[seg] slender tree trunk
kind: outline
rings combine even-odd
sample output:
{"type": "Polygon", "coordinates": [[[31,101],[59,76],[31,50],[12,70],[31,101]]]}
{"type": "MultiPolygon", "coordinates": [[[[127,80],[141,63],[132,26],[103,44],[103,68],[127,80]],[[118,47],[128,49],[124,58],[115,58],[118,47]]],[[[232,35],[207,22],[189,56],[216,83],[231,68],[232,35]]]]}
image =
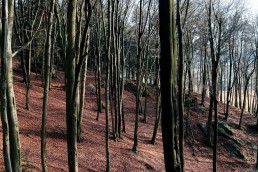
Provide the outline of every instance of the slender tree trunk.
{"type": "MultiPolygon", "coordinates": [[[[217,72],[215,71],[213,71],[212,84],[214,85],[212,89],[213,93],[213,94],[211,98],[213,99],[214,107],[214,119],[215,117],[214,124],[214,137],[213,154],[213,170],[214,172],[217,171],[217,150],[218,134],[218,118],[217,105],[218,103],[216,94],[217,92],[217,88],[216,84],[217,80],[217,72]]],[[[216,66],[215,68],[217,68],[216,66]]]]}
{"type": "Polygon", "coordinates": [[[26,64],[25,62],[26,66],[26,109],[29,110],[30,110],[29,99],[30,101],[30,86],[31,88],[30,78],[31,62],[31,57],[32,59],[31,54],[32,56],[31,43],[29,46],[29,50],[25,51],[27,52],[26,55],[26,64]]]}
{"type": "Polygon", "coordinates": [[[125,69],[124,48],[124,36],[122,33],[122,53],[121,68],[122,68],[121,70],[122,76],[120,86],[120,103],[119,101],[120,105],[119,112],[121,116],[122,130],[122,132],[126,133],[125,132],[125,120],[123,108],[123,104],[124,94],[123,96],[124,88],[125,77],[124,75],[125,69]]]}
{"type": "MultiPolygon", "coordinates": [[[[180,160],[180,171],[185,171],[184,164],[184,111],[183,92],[183,88],[184,64],[183,44],[183,32],[181,26],[180,6],[180,1],[178,0],[177,1],[177,23],[178,37],[179,45],[178,62],[179,60],[178,67],[178,85],[177,83],[178,89],[178,107],[179,125],[179,142],[180,160]]],[[[190,99],[190,94],[189,97],[190,99]]]]}
{"type": "MultiPolygon", "coordinates": [[[[250,103],[251,105],[250,100],[250,91],[251,90],[247,89],[247,96],[246,94],[247,98],[247,111],[250,112],[251,107],[250,103]]],[[[252,83],[251,82],[251,84],[252,84],[252,83]]]]}
{"type": "Polygon", "coordinates": [[[10,147],[10,155],[12,166],[12,170],[15,171],[21,171],[21,163],[20,146],[19,131],[17,115],[16,104],[13,86],[13,81],[12,60],[12,46],[11,48],[12,42],[13,19],[14,15],[14,0],[9,0],[8,3],[8,9],[9,13],[8,18],[8,29],[6,46],[7,54],[7,83],[7,110],[9,127],[10,133],[9,131],[10,147]]]}
{"type": "Polygon", "coordinates": [[[207,82],[206,77],[207,79],[206,74],[207,76],[207,71],[206,67],[207,69],[207,63],[206,65],[207,61],[207,49],[206,40],[204,44],[205,44],[204,56],[203,69],[202,84],[202,94],[201,105],[204,105],[205,98],[207,89],[206,86],[207,88],[207,82]]]}
{"type": "Polygon", "coordinates": [[[238,78],[236,78],[235,88],[235,92],[233,93],[235,93],[234,98],[235,102],[234,105],[235,107],[239,107],[238,104],[238,96],[237,98],[238,94],[238,78]]]}
{"type": "MultiPolygon", "coordinates": [[[[213,172],[216,172],[217,170],[217,149],[218,131],[218,123],[217,100],[217,74],[218,66],[220,59],[221,47],[221,43],[222,29],[221,31],[222,24],[222,20],[220,17],[217,22],[218,26],[218,38],[217,51],[215,54],[214,42],[214,38],[213,34],[211,18],[212,14],[212,1],[210,0],[209,3],[209,10],[208,8],[209,14],[208,20],[209,34],[210,47],[212,62],[212,77],[211,94],[211,98],[210,96],[211,101],[209,115],[209,119],[208,123],[211,121],[212,117],[212,105],[214,105],[214,136],[213,155],[213,172]]],[[[210,126],[208,126],[208,129],[212,127],[210,126]]],[[[207,136],[210,137],[210,135],[207,136]]]]}
{"type": "Polygon", "coordinates": [[[0,80],[1,88],[0,94],[1,96],[1,118],[3,133],[3,155],[5,167],[6,172],[11,172],[12,170],[12,165],[10,155],[10,143],[9,136],[10,138],[9,131],[9,126],[7,114],[7,98],[6,94],[7,88],[7,73],[6,75],[7,69],[7,38],[8,32],[10,32],[8,29],[8,4],[7,0],[3,0],[2,3],[2,26],[0,32],[2,41],[1,48],[1,82],[0,80]]]}
{"type": "Polygon", "coordinates": [[[238,100],[239,104],[239,108],[242,108],[242,80],[240,74],[239,76],[238,88],[239,92],[238,90],[239,95],[238,93],[239,98],[239,102],[238,100]]]}
{"type": "MultiPolygon", "coordinates": [[[[66,28],[61,24],[60,18],[57,7],[59,6],[55,5],[54,11],[57,24],[58,39],[60,44],[61,49],[60,50],[60,54],[64,63],[64,67],[65,65],[66,66],[66,39],[65,39],[66,37],[64,36],[66,32],[66,28]]],[[[66,77],[67,79],[66,75],[67,71],[66,73],[66,67],[65,67],[64,80],[64,91],[66,87],[66,81],[67,83],[66,77]]]]}
{"type": "Polygon", "coordinates": [[[146,125],[147,121],[147,106],[148,98],[147,83],[147,78],[145,81],[145,93],[144,108],[144,116],[143,123],[145,123],[146,125]]]}
{"type": "MultiPolygon", "coordinates": [[[[79,106],[78,121],[78,125],[77,123],[78,128],[77,135],[78,135],[77,137],[77,141],[81,142],[82,141],[81,137],[82,131],[83,133],[82,127],[82,123],[84,111],[85,97],[85,89],[86,83],[87,67],[87,62],[88,58],[87,56],[82,67],[82,74],[80,84],[80,95],[79,106]]],[[[87,51],[88,53],[88,50],[87,51]]]]}
{"type": "Polygon", "coordinates": [[[97,60],[98,76],[98,88],[97,86],[98,90],[98,112],[101,113],[102,113],[102,101],[101,86],[101,79],[102,81],[101,76],[101,60],[100,56],[99,47],[98,48],[98,55],[97,60]]]}
{"type": "Polygon", "coordinates": [[[242,121],[243,115],[246,105],[246,99],[247,95],[246,97],[248,86],[248,84],[252,74],[254,71],[254,70],[248,75],[250,76],[246,76],[245,82],[244,93],[244,98],[243,103],[241,107],[241,111],[239,125],[238,126],[241,130],[242,125],[242,121]]]}
{"type": "Polygon", "coordinates": [[[141,71],[142,55],[141,41],[143,33],[142,32],[142,12],[143,0],[140,0],[139,18],[138,28],[138,32],[137,49],[137,64],[138,62],[137,69],[137,83],[136,100],[136,112],[135,119],[134,136],[134,140],[133,151],[137,153],[138,151],[138,128],[139,118],[140,110],[140,106],[141,98],[140,100],[141,92],[141,84],[142,82],[140,81],[141,77],[140,78],[141,73],[140,73],[141,71]]]}
{"type": "MultiPolygon", "coordinates": [[[[106,133],[105,137],[106,143],[106,172],[109,172],[110,170],[110,160],[109,143],[109,93],[110,89],[109,84],[110,77],[109,70],[109,65],[108,65],[110,61],[108,60],[110,60],[109,53],[108,53],[107,58],[106,80],[106,110],[105,108],[106,112],[106,133]]],[[[109,52],[110,52],[110,48],[108,48],[107,52],[109,52]]]]}
{"type": "Polygon", "coordinates": [[[48,16],[48,27],[47,38],[45,46],[45,63],[44,70],[45,74],[44,83],[43,104],[42,120],[41,133],[41,159],[42,171],[45,172],[47,171],[46,158],[46,124],[47,112],[48,100],[49,84],[51,75],[50,70],[51,50],[52,39],[51,36],[53,24],[53,17],[55,0],[51,0],[50,5],[50,10],[48,16]]]}
{"type": "MultiPolygon", "coordinates": [[[[120,89],[120,97],[121,95],[120,100],[120,107],[119,111],[121,112],[119,112],[121,116],[122,130],[122,132],[125,132],[125,120],[123,108],[124,104],[123,105],[124,99],[124,92],[125,78],[124,74],[125,70],[124,54],[122,54],[122,59],[121,63],[122,61],[121,65],[122,69],[121,71],[122,75],[120,89]]],[[[122,52],[124,52],[124,45],[122,42],[122,52]]],[[[124,42],[123,38],[122,41],[124,42]]]]}
{"type": "MultiPolygon", "coordinates": [[[[229,70],[228,83],[227,91],[226,104],[226,108],[225,117],[226,121],[228,120],[229,112],[229,110],[230,96],[232,89],[233,85],[231,85],[232,68],[232,59],[233,53],[231,55],[231,48],[230,46],[232,45],[229,45],[230,48],[229,49],[230,53],[229,51],[230,54],[229,55],[230,61],[229,68],[230,66],[229,70]]],[[[232,50],[233,51],[233,47],[232,50]]],[[[233,42],[234,44],[234,41],[233,42]]]]}
{"type": "Polygon", "coordinates": [[[106,65],[106,86],[105,93],[106,97],[105,101],[106,109],[105,108],[106,116],[106,133],[105,137],[106,145],[106,172],[109,172],[110,170],[110,160],[109,143],[109,109],[110,101],[109,103],[110,97],[109,98],[110,92],[110,68],[109,70],[110,64],[109,66],[110,60],[110,51],[111,33],[111,0],[108,0],[108,12],[107,10],[108,17],[108,21],[107,25],[108,25],[107,31],[106,44],[106,65]]]}
{"type": "Polygon", "coordinates": [[[220,86],[220,95],[219,93],[220,98],[220,102],[223,103],[223,70],[222,61],[220,64],[220,76],[219,74],[220,84],[219,82],[220,86]]]}
{"type": "Polygon", "coordinates": [[[157,81],[156,92],[156,118],[155,122],[154,129],[151,141],[151,144],[155,144],[157,133],[160,121],[161,115],[161,95],[159,87],[159,81],[157,81]]]}
{"type": "MultiPolygon", "coordinates": [[[[212,119],[212,113],[213,111],[214,99],[212,94],[214,93],[210,93],[210,101],[209,112],[207,126],[207,145],[211,146],[212,145],[211,136],[212,119]]],[[[211,87],[210,85],[210,89],[212,89],[211,87]]]]}

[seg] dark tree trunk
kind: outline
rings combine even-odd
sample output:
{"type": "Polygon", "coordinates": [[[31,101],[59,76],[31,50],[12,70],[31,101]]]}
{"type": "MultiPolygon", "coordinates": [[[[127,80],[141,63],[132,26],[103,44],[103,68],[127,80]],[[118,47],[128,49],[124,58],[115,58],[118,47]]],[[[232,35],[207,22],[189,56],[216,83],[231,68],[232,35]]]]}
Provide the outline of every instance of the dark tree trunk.
{"type": "Polygon", "coordinates": [[[157,70],[156,73],[157,71],[156,82],[156,117],[154,127],[153,136],[152,134],[151,144],[155,144],[157,133],[161,117],[161,94],[159,86],[160,82],[159,75],[160,77],[160,73],[157,70]]]}
{"type": "Polygon", "coordinates": [[[204,55],[203,69],[202,86],[202,94],[201,105],[204,105],[205,98],[207,89],[206,86],[207,88],[207,81],[206,74],[207,76],[207,71],[206,67],[207,69],[207,63],[206,65],[207,61],[207,45],[205,40],[204,47],[205,48],[204,52],[205,50],[204,55]]]}
{"type": "MultiPolygon", "coordinates": [[[[246,97],[248,86],[249,81],[254,71],[254,68],[248,76],[246,76],[245,81],[244,94],[244,98],[243,103],[241,107],[241,111],[239,124],[238,126],[241,130],[242,124],[243,115],[246,105],[246,101],[247,95],[246,97]]],[[[248,70],[247,68],[246,70],[248,70]]]]}
{"type": "Polygon", "coordinates": [[[175,127],[175,98],[176,68],[176,38],[175,17],[174,2],[169,0],[160,0],[159,3],[160,28],[161,53],[160,63],[161,75],[161,86],[162,108],[162,133],[164,154],[165,168],[167,172],[177,171],[176,165],[175,146],[175,135],[174,131],[175,127]]]}
{"type": "Polygon", "coordinates": [[[51,0],[50,7],[51,7],[49,12],[48,19],[47,38],[45,46],[45,64],[44,69],[45,73],[44,76],[45,76],[44,80],[44,84],[43,103],[42,117],[41,134],[41,159],[42,171],[45,172],[47,171],[46,158],[46,130],[47,112],[48,100],[49,86],[51,74],[50,71],[51,49],[51,44],[52,40],[51,36],[53,24],[53,17],[55,0],[51,0]]]}
{"type": "Polygon", "coordinates": [[[184,164],[184,111],[183,92],[183,84],[184,68],[184,64],[183,45],[183,33],[181,25],[180,8],[180,2],[181,1],[177,0],[177,26],[179,46],[178,61],[179,61],[178,66],[178,85],[177,83],[178,89],[178,107],[179,125],[179,147],[180,163],[180,171],[185,171],[184,164]]]}
{"type": "MultiPolygon", "coordinates": [[[[217,97],[217,72],[220,59],[221,47],[221,43],[222,29],[221,31],[222,25],[222,18],[217,19],[218,29],[218,35],[217,52],[215,52],[214,43],[214,37],[212,27],[212,23],[211,19],[212,13],[212,1],[210,0],[209,3],[209,9],[208,7],[209,15],[208,19],[209,35],[210,47],[212,62],[212,78],[211,89],[210,106],[208,124],[209,122],[208,129],[212,128],[211,127],[212,115],[213,108],[212,107],[214,104],[214,136],[213,155],[213,172],[217,172],[217,149],[218,131],[218,121],[217,102],[218,104],[217,97]]],[[[210,135],[208,135],[208,139],[210,139],[210,135]]]]}

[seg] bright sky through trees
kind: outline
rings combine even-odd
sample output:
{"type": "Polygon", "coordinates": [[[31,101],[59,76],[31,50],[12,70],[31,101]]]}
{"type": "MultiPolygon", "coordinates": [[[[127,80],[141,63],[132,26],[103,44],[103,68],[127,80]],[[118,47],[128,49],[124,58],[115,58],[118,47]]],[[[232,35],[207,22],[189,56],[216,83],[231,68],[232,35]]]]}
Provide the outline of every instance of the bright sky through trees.
{"type": "Polygon", "coordinates": [[[246,4],[249,11],[252,12],[253,15],[257,15],[258,13],[258,0],[246,0],[246,4]]]}

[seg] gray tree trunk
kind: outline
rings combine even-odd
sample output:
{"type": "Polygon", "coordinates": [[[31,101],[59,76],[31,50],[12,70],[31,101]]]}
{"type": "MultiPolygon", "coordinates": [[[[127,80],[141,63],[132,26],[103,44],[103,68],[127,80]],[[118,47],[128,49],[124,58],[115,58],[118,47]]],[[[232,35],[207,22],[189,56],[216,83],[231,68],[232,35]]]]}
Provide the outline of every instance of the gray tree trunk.
{"type": "Polygon", "coordinates": [[[52,34],[53,20],[53,16],[54,10],[55,0],[51,0],[50,3],[50,10],[48,16],[48,23],[47,34],[47,38],[45,46],[45,61],[44,72],[45,72],[44,76],[45,76],[44,80],[44,84],[43,103],[42,121],[41,132],[41,159],[42,171],[45,172],[47,171],[46,158],[46,122],[47,114],[48,98],[49,86],[51,74],[50,71],[51,49],[52,41],[51,32],[52,34]]]}
{"type": "Polygon", "coordinates": [[[10,148],[9,131],[9,127],[7,113],[7,99],[6,95],[7,81],[6,77],[7,67],[7,44],[8,24],[8,7],[7,0],[3,0],[2,3],[2,25],[0,29],[0,35],[2,40],[1,49],[1,81],[0,79],[1,89],[0,93],[1,97],[1,118],[3,133],[3,155],[4,159],[5,169],[7,172],[11,172],[12,170],[12,166],[10,156],[10,148]]]}
{"type": "Polygon", "coordinates": [[[7,35],[6,49],[7,51],[7,72],[6,70],[7,78],[7,107],[8,121],[9,127],[10,133],[9,131],[10,141],[10,155],[12,166],[12,170],[15,171],[21,171],[21,163],[20,146],[19,131],[17,115],[16,104],[13,86],[13,81],[12,60],[12,33],[13,27],[14,9],[14,0],[9,0],[8,3],[8,9],[9,13],[8,18],[8,29],[9,31],[7,35]]]}

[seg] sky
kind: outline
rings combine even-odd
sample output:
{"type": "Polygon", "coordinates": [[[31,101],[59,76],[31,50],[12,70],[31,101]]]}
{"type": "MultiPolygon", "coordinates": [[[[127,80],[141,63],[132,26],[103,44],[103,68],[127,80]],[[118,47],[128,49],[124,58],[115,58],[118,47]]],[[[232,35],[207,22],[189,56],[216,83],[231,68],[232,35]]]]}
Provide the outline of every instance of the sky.
{"type": "Polygon", "coordinates": [[[248,8],[250,11],[250,13],[251,11],[253,15],[257,15],[258,13],[258,0],[246,0],[246,4],[248,8]]]}

